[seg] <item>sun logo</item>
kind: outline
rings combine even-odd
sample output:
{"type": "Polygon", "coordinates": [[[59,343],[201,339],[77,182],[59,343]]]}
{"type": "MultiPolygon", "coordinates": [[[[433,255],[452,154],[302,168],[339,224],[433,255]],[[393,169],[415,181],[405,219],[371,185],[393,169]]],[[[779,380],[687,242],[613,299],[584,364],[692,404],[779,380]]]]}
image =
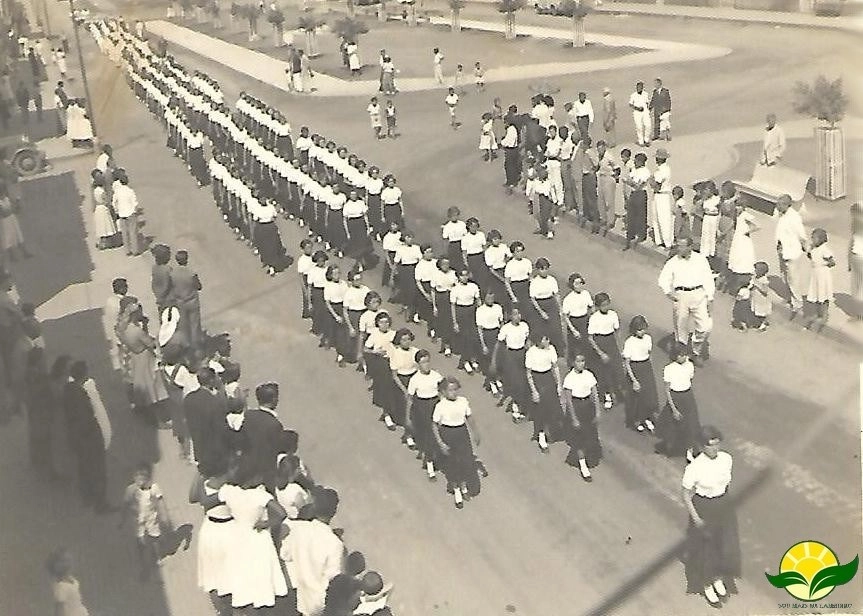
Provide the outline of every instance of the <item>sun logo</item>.
{"type": "Polygon", "coordinates": [[[827,596],[838,586],[848,583],[856,575],[859,559],[858,555],[848,563],[841,565],[833,551],[827,546],[819,542],[810,540],[798,543],[789,548],[782,557],[777,575],[765,574],[769,582],[777,588],[783,588],[792,596],[803,601],[816,601],[827,596]]]}

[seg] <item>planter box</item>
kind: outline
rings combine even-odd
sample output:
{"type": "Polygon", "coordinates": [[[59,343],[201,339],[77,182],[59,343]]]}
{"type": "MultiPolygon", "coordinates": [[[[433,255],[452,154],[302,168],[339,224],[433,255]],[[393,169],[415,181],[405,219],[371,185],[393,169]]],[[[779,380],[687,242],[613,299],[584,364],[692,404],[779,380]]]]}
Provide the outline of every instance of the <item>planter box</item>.
{"type": "Polygon", "coordinates": [[[840,127],[817,126],[814,130],[816,145],[815,193],[817,197],[832,200],[841,198],[847,195],[846,178],[846,167],[844,134],[840,127]]]}

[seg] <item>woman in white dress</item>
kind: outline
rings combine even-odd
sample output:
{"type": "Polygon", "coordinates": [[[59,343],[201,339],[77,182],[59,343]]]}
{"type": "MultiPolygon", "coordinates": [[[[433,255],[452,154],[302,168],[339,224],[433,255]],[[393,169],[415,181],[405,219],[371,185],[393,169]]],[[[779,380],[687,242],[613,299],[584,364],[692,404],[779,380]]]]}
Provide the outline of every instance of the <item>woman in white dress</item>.
{"type": "Polygon", "coordinates": [[[73,147],[87,147],[91,145],[94,137],[90,121],[86,115],[82,99],[71,99],[67,111],[67,128],[66,135],[70,140],[73,147]]]}
{"type": "Polygon", "coordinates": [[[287,584],[270,531],[270,527],[278,527],[286,517],[285,510],[266,489],[258,475],[238,484],[224,484],[219,488],[218,497],[229,509],[234,521],[231,525],[234,536],[232,542],[232,554],[226,564],[224,572],[226,583],[225,589],[232,594],[231,603],[233,608],[257,608],[275,606],[276,598],[286,596],[288,591],[287,584]]]}
{"type": "Polygon", "coordinates": [[[100,173],[94,176],[92,192],[93,202],[94,231],[98,239],[97,246],[100,250],[113,247],[112,242],[116,236],[118,231],[113,215],[108,205],[107,194],[105,188],[105,180],[103,175],[100,173]]]}
{"type": "Polygon", "coordinates": [[[728,269],[734,275],[734,279],[729,286],[729,292],[735,295],[738,291],[754,273],[755,254],[754,243],[750,235],[759,229],[752,214],[746,210],[744,206],[738,202],[736,206],[736,221],[729,252],[728,269]]]}
{"type": "Polygon", "coordinates": [[[356,42],[350,41],[346,47],[346,51],[348,58],[348,65],[351,72],[352,76],[356,76],[360,74],[361,70],[361,65],[358,53],[358,46],[356,42]]]}
{"type": "Polygon", "coordinates": [[[202,504],[205,513],[198,536],[197,547],[198,587],[210,594],[213,604],[219,612],[220,607],[225,608],[226,599],[222,599],[229,593],[228,563],[231,559],[234,538],[236,534],[234,530],[235,521],[228,506],[219,501],[218,493],[220,488],[226,484],[229,474],[206,479],[197,474],[189,492],[189,502],[202,504]]]}

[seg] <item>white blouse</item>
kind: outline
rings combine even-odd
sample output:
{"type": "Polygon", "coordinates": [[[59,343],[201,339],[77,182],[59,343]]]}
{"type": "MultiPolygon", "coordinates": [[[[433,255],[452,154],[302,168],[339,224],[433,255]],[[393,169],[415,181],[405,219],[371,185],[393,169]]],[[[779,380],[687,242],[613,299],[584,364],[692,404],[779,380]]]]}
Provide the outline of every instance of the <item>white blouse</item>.
{"type": "Polygon", "coordinates": [[[305,278],[308,274],[314,264],[310,255],[302,254],[297,258],[297,270],[299,274],[305,278]]]}
{"type": "Polygon", "coordinates": [[[498,244],[497,246],[493,245],[488,246],[485,251],[485,263],[490,269],[497,270],[505,268],[507,262],[511,255],[509,247],[504,244],[498,244]]]}
{"type": "Polygon", "coordinates": [[[663,375],[663,380],[669,387],[672,391],[679,392],[687,391],[691,388],[694,375],[694,364],[688,360],[682,364],[675,361],[669,364],[664,368],[663,375]]]}
{"type": "Polygon", "coordinates": [[[391,345],[387,350],[389,361],[390,370],[395,372],[400,375],[411,375],[418,371],[415,358],[418,349],[412,346],[407,349],[404,349],[398,346],[391,345]]]}
{"type": "Polygon", "coordinates": [[[476,323],[480,329],[488,330],[500,328],[503,322],[503,309],[499,304],[495,303],[490,306],[483,304],[476,308],[476,323]]]}
{"type": "Polygon", "coordinates": [[[324,297],[325,301],[334,304],[342,303],[348,288],[346,281],[331,282],[333,281],[327,281],[324,287],[324,297]]]}
{"type": "Polygon", "coordinates": [[[682,487],[688,490],[693,490],[697,495],[708,498],[715,498],[725,494],[732,479],[732,469],[733,461],[731,455],[721,450],[713,460],[703,453],[699,454],[685,469],[682,481],[682,487]]]}
{"type": "Polygon", "coordinates": [[[610,309],[606,314],[598,311],[591,314],[588,323],[588,335],[607,335],[612,334],[617,331],[620,327],[619,319],[617,313],[610,309]]]}
{"type": "Polygon", "coordinates": [[[528,322],[522,321],[517,325],[510,322],[504,323],[498,335],[498,342],[504,342],[509,350],[521,350],[525,345],[530,333],[528,322]]]}
{"type": "Polygon", "coordinates": [[[316,288],[323,288],[327,285],[326,276],[326,267],[320,267],[314,264],[310,269],[307,276],[307,284],[316,288]]]}
{"type": "Polygon", "coordinates": [[[422,251],[419,245],[413,244],[409,245],[405,244],[400,244],[395,250],[395,256],[394,260],[396,264],[411,265],[416,265],[422,258],[422,251]]]}
{"type": "Polygon", "coordinates": [[[593,301],[589,291],[583,290],[578,292],[574,291],[570,291],[564,298],[562,302],[562,313],[567,316],[574,317],[582,317],[588,314],[593,305],[593,301]]]}
{"type": "Polygon", "coordinates": [[[456,427],[464,425],[467,418],[471,415],[471,411],[468,400],[464,396],[459,396],[454,400],[442,399],[436,404],[432,418],[433,422],[443,426],[452,427],[456,427]]]}
{"type": "Polygon", "coordinates": [[[467,255],[482,254],[486,243],[486,238],[484,232],[478,231],[475,233],[466,233],[461,239],[461,248],[467,255]]]}
{"type": "Polygon", "coordinates": [[[385,187],[381,178],[375,178],[367,177],[365,183],[365,187],[367,195],[380,195],[385,187]]]}
{"type": "Polygon", "coordinates": [[[629,336],[624,343],[622,351],[622,357],[630,361],[639,362],[649,360],[652,347],[652,337],[646,333],[643,337],[639,338],[635,336],[629,336]]]}
{"type": "Polygon", "coordinates": [[[442,235],[443,239],[452,242],[460,242],[463,237],[467,234],[467,230],[465,222],[460,220],[448,221],[442,226],[442,235]]]}
{"type": "Polygon", "coordinates": [[[397,330],[391,330],[384,332],[373,326],[365,343],[365,348],[377,353],[381,353],[391,347],[393,341],[397,330]]]}
{"type": "Polygon", "coordinates": [[[402,190],[397,187],[385,187],[381,192],[381,200],[384,205],[394,205],[400,202],[402,198],[402,190]]]}
{"type": "Polygon", "coordinates": [[[441,271],[441,270],[437,268],[432,278],[432,287],[439,292],[448,292],[457,284],[457,276],[454,270],[450,270],[446,272],[441,271]]]}
{"type": "Polygon", "coordinates": [[[506,263],[504,274],[505,278],[511,282],[517,282],[527,280],[529,279],[532,273],[532,264],[528,258],[514,258],[506,263]]]}
{"type": "Polygon", "coordinates": [[[582,399],[586,398],[590,396],[593,388],[597,385],[597,381],[593,373],[585,368],[580,373],[572,369],[564,378],[562,387],[570,392],[572,397],[582,399]]]}
{"type": "Polygon", "coordinates": [[[419,282],[431,283],[435,276],[435,272],[439,271],[434,260],[422,259],[417,263],[415,270],[414,275],[416,281],[419,282]]]}
{"type": "Polygon", "coordinates": [[[538,345],[534,345],[527,350],[525,357],[525,365],[527,369],[536,372],[548,372],[558,362],[558,354],[553,344],[544,349],[539,347],[538,345]]]}
{"type": "Polygon", "coordinates": [[[478,286],[474,282],[469,282],[465,284],[457,283],[450,291],[450,300],[452,304],[463,306],[472,306],[480,297],[480,291],[478,286]]]}
{"type": "Polygon", "coordinates": [[[344,203],[343,212],[344,217],[349,219],[360,218],[366,215],[368,211],[368,208],[364,201],[357,199],[355,200],[348,200],[344,203]]]}
{"type": "Polygon", "coordinates": [[[431,370],[428,375],[418,372],[413,375],[408,383],[407,390],[408,395],[413,396],[423,399],[432,399],[438,397],[438,387],[443,378],[441,374],[435,370],[431,370]]]}
{"type": "Polygon", "coordinates": [[[389,232],[384,235],[382,239],[382,246],[385,251],[390,252],[394,252],[402,245],[401,232],[395,231],[397,232],[389,232]]]}
{"type": "Polygon", "coordinates": [[[367,286],[363,285],[356,287],[349,285],[345,291],[343,298],[344,305],[346,309],[356,311],[365,310],[365,300],[370,290],[367,286]]]}
{"type": "Polygon", "coordinates": [[[358,325],[359,331],[364,333],[369,334],[376,329],[375,320],[377,316],[383,310],[369,310],[367,309],[360,317],[358,325]]]}
{"type": "Polygon", "coordinates": [[[538,276],[532,278],[529,287],[529,292],[531,298],[538,299],[547,299],[552,297],[559,292],[559,287],[556,279],[549,275],[544,277],[538,276]]]}

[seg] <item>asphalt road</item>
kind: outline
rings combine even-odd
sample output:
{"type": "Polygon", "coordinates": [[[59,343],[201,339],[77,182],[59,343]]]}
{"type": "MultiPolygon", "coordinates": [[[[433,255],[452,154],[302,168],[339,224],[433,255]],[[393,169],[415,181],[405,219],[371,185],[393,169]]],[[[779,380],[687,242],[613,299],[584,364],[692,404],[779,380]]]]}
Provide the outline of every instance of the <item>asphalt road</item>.
{"type": "MultiPolygon", "coordinates": [[[[563,463],[564,447],[556,446],[550,456],[539,456],[525,426],[514,426],[481,390],[479,377],[463,378],[484,438],[479,454],[491,472],[481,495],[458,513],[440,485],[428,484],[412,454],[376,421],[361,378],[350,370],[339,370],[297,318],[299,291],[293,272],[269,280],[257,267],[255,258],[227,232],[206,190],[197,190],[183,167],[163,147],[163,134],[87,42],[100,131],[130,174],[146,211],[149,231],[171,246],[188,248],[204,282],[203,311],[209,330],[231,332],[247,385],[273,378],[288,392],[280,410],[284,422],[301,432],[301,452],[318,477],[339,489],[343,504],[337,520],[352,547],[363,549],[370,563],[396,584],[395,604],[403,615],[583,614],[612,601],[604,611],[627,614],[707,614],[703,599],[685,596],[681,565],[673,558],[661,560],[681,539],[686,515],[677,497],[682,465],[653,455],[651,440],[624,430],[620,408],[603,417],[600,428],[606,455],[590,486],[563,463]],[[626,587],[638,575],[643,582],[626,587]]],[[[831,545],[843,561],[852,559],[860,544],[859,412],[857,406],[857,352],[779,324],[764,335],[739,335],[725,326],[731,305],[720,300],[710,366],[698,372],[697,389],[703,420],[723,428],[735,460],[735,493],[756,484],[739,511],[745,559],[742,592],[724,610],[730,613],[777,613],[787,596],[767,585],[760,572],[775,569],[783,550],[800,539],[813,538],[831,545]]],[[[581,270],[593,291],[609,290],[624,323],[636,312],[649,318],[655,340],[667,333],[671,311],[655,285],[657,265],[644,255],[622,255],[617,247],[564,224],[553,243],[534,237],[520,199],[503,197],[500,165],[481,165],[470,120],[460,133],[449,132],[441,97],[425,94],[398,97],[402,137],[398,141],[373,142],[362,100],[312,101],[291,98],[204,61],[177,54],[189,67],[202,68],[219,80],[231,101],[241,89],[278,104],[295,126],[309,123],[398,175],[412,223],[423,241],[435,238],[446,207],[455,203],[512,239],[524,239],[531,257],[548,256],[558,277],[581,270]]],[[[851,68],[836,50],[851,43],[838,32],[806,32],[807,49],[790,46],[788,35],[765,27],[689,24],[664,26],[663,35],[684,40],[709,34],[741,48],[727,58],[696,65],[661,67],[674,95],[678,134],[749,124],[781,104],[779,93],[826,65],[852,76],[851,68]]],[[[483,97],[467,96],[462,109],[466,118],[478,117],[495,95],[525,105],[529,95],[526,82],[490,87],[483,97]]],[[[595,74],[562,85],[561,101],[580,88],[595,92],[608,83],[622,96],[636,76],[595,74]]],[[[184,593],[194,593],[190,580],[167,583],[168,605],[175,608],[184,593]]],[[[830,600],[861,605],[860,587],[851,585],[836,590],[830,600]]],[[[285,225],[282,238],[293,247],[300,241],[296,228],[285,225]]],[[[632,18],[625,27],[642,32],[652,24],[632,18]]],[[[452,373],[455,363],[434,357],[436,367],[452,373]]]]}

